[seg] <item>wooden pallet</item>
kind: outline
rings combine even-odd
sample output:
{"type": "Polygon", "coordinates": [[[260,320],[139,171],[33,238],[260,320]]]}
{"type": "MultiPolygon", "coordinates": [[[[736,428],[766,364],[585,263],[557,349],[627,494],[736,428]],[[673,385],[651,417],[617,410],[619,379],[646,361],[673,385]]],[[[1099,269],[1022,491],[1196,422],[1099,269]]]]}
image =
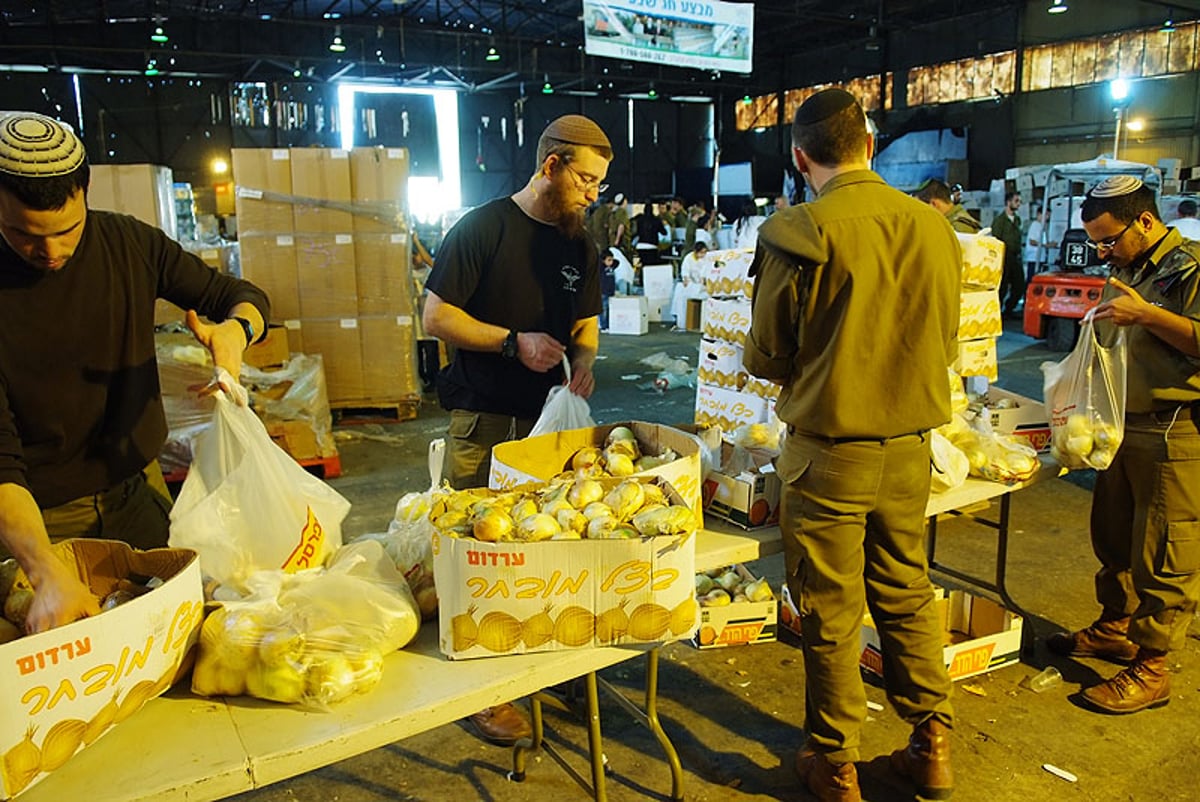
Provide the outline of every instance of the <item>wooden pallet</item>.
{"type": "MultiPolygon", "coordinates": [[[[297,460],[300,465],[318,477],[326,480],[339,477],[342,472],[340,455],[336,453],[330,456],[323,456],[297,460]]],[[[184,468],[164,474],[164,480],[169,485],[180,485],[186,478],[188,469],[184,468]]]]}
{"type": "Polygon", "coordinates": [[[334,425],[356,425],[372,423],[393,423],[416,419],[420,404],[420,397],[381,401],[347,401],[330,403],[334,425]]]}

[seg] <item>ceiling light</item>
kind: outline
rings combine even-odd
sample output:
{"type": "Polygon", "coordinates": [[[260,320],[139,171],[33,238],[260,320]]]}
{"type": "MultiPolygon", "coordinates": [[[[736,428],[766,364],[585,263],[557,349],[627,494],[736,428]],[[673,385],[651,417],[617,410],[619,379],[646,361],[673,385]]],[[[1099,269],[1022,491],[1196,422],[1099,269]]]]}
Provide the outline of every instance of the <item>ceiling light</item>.
{"type": "Polygon", "coordinates": [[[1066,0],[1053,0],[1052,4],[1047,10],[1048,13],[1053,14],[1058,14],[1063,13],[1069,10],[1066,0]]]}
{"type": "Polygon", "coordinates": [[[302,72],[301,67],[299,61],[295,62],[292,74],[294,78],[299,78],[302,76],[302,72]]]}
{"type": "Polygon", "coordinates": [[[1118,78],[1111,81],[1109,86],[1111,98],[1118,102],[1126,100],[1128,96],[1130,88],[1129,82],[1123,78],[1118,78]]]}
{"type": "Polygon", "coordinates": [[[156,25],[153,32],[150,37],[151,41],[157,43],[166,43],[170,40],[167,34],[166,34],[162,25],[156,25]]]}
{"type": "Polygon", "coordinates": [[[149,59],[145,68],[144,73],[147,76],[155,76],[161,74],[158,69],[156,60],[152,58],[149,59]]]}
{"type": "Polygon", "coordinates": [[[343,41],[341,34],[341,28],[340,25],[335,27],[335,34],[332,41],[329,46],[329,50],[333,52],[340,53],[346,51],[346,46],[343,41]]]}
{"type": "Polygon", "coordinates": [[[1168,17],[1163,23],[1159,30],[1162,33],[1173,33],[1176,29],[1174,25],[1173,20],[1169,15],[1168,17]]]}
{"type": "Polygon", "coordinates": [[[544,82],[541,90],[543,94],[554,94],[554,89],[552,85],[547,78],[544,82]]]}
{"type": "Polygon", "coordinates": [[[489,47],[486,55],[484,60],[491,62],[498,61],[500,60],[500,56],[495,47],[489,47]]]}
{"type": "Polygon", "coordinates": [[[1145,121],[1141,118],[1135,118],[1127,122],[1126,125],[1127,130],[1134,132],[1140,132],[1145,130],[1145,121]]]}
{"type": "Polygon", "coordinates": [[[658,94],[656,90],[652,84],[649,89],[647,94],[648,98],[652,100],[657,99],[658,94]]]}

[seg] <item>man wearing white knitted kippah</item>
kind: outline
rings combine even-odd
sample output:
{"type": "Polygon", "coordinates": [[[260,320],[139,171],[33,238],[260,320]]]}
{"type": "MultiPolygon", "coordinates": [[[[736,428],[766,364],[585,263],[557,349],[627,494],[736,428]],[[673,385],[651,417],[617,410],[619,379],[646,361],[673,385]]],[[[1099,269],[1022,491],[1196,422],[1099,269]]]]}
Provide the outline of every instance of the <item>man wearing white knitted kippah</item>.
{"type": "Polygon", "coordinates": [[[157,229],[125,215],[88,210],[86,200],[90,172],[83,144],[67,124],[30,112],[0,111],[0,321],[0,497],[0,557],[7,550],[17,559],[35,589],[34,599],[23,626],[36,633],[98,612],[97,600],[51,548],[51,541],[69,537],[106,537],[144,548],[167,545],[170,501],[157,459],[167,433],[158,378],[153,334],[155,298],[163,298],[189,311],[186,319],[196,338],[211,351],[222,387],[245,398],[237,383],[243,350],[263,332],[270,308],[265,294],[249,283],[218,274],[157,229]]]}
{"type": "Polygon", "coordinates": [[[1093,549],[1100,564],[1094,588],[1102,611],[1094,623],[1077,631],[1051,635],[1047,646],[1063,655],[1100,658],[1130,665],[1111,679],[1082,691],[1081,702],[1104,713],[1130,713],[1167,704],[1171,698],[1167,653],[1182,648],[1200,597],[1200,495],[1200,354],[1200,243],[1187,240],[1160,220],[1153,191],[1136,177],[1115,175],[1091,189],[1080,208],[1090,247],[1109,264],[1111,276],[1093,316],[1101,344],[1110,344],[1120,328],[1125,334],[1128,349],[1124,437],[1110,466],[1096,475],[1090,525],[1093,549]]]}

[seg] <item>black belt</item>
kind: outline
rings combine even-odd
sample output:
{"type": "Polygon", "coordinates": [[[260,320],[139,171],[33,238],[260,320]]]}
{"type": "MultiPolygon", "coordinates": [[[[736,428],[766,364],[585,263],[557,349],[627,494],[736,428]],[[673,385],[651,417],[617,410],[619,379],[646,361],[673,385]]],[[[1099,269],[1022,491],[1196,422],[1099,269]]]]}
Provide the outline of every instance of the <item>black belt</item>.
{"type": "Polygon", "coordinates": [[[924,436],[928,430],[923,430],[888,436],[880,436],[832,437],[799,430],[793,425],[789,424],[787,430],[789,435],[797,434],[825,441],[831,444],[837,445],[846,443],[867,442],[884,443],[905,437],[924,436]]]}
{"type": "Polygon", "coordinates": [[[1139,425],[1168,425],[1176,421],[1200,420],[1200,401],[1182,404],[1172,408],[1144,413],[1126,413],[1125,418],[1126,424],[1139,425]]]}

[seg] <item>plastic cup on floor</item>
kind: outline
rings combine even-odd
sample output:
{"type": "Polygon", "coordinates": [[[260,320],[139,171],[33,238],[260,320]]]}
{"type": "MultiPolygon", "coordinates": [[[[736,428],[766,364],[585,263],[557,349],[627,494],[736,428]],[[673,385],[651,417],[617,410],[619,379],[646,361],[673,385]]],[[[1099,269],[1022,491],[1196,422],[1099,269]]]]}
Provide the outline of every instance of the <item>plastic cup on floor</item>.
{"type": "Polygon", "coordinates": [[[1029,689],[1036,693],[1041,693],[1060,684],[1063,678],[1058,669],[1053,666],[1048,666],[1036,675],[1028,678],[1026,684],[1029,689]]]}

